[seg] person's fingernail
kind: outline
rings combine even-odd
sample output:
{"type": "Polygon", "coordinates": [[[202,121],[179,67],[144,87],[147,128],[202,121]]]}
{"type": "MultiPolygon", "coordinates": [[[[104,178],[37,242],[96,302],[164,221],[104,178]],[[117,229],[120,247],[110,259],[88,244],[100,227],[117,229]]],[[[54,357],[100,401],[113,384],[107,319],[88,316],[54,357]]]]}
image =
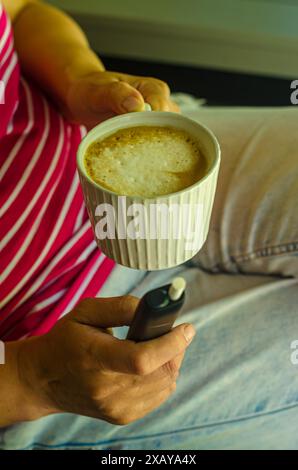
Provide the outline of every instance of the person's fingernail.
{"type": "Polygon", "coordinates": [[[194,337],[196,332],[193,326],[189,324],[184,329],[184,335],[187,342],[190,343],[194,337]]]}
{"type": "Polygon", "coordinates": [[[139,99],[135,98],[137,97],[129,96],[122,102],[122,106],[128,111],[136,111],[142,108],[142,104],[139,99]]]}

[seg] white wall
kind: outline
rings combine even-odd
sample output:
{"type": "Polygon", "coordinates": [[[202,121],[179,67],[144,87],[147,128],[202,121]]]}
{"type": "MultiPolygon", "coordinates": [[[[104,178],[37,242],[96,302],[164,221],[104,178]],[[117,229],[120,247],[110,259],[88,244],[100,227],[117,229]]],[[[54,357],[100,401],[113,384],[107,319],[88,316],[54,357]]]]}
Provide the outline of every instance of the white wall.
{"type": "Polygon", "coordinates": [[[209,67],[264,74],[298,78],[298,0],[125,0],[50,0],[50,2],[64,8],[76,17],[85,29],[94,48],[99,52],[111,55],[209,67]]]}

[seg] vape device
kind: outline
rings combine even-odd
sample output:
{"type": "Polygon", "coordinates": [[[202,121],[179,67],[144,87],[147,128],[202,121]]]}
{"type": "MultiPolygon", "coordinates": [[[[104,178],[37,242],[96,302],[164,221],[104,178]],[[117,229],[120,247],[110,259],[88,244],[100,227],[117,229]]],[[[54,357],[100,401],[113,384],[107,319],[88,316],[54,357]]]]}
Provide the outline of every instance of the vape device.
{"type": "Polygon", "coordinates": [[[181,277],[177,277],[169,284],[150,291],[143,296],[138,306],[126,338],[137,342],[149,340],[164,335],[170,331],[183,305],[185,298],[185,293],[186,281],[181,277]]]}

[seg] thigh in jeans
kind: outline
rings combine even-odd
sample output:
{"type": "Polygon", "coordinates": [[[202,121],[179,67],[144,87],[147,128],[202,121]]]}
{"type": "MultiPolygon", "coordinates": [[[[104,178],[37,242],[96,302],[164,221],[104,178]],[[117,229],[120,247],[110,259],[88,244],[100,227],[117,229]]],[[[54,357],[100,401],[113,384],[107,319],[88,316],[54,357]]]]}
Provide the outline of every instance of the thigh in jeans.
{"type": "Polygon", "coordinates": [[[201,267],[213,271],[260,273],[285,276],[298,276],[298,109],[293,108],[241,108],[204,108],[194,111],[189,111],[186,115],[208,126],[216,135],[220,143],[222,151],[222,161],[208,238],[203,248],[194,259],[201,267]]]}

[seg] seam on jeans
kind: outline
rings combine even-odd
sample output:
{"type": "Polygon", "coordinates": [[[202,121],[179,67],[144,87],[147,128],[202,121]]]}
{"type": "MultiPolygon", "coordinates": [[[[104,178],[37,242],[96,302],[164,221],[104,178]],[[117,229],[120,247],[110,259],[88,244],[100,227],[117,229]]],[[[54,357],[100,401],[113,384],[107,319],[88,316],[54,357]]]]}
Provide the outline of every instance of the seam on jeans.
{"type": "MultiPolygon", "coordinates": [[[[239,264],[240,263],[247,262],[256,259],[266,257],[283,255],[298,252],[298,241],[295,241],[284,244],[270,246],[257,249],[252,252],[239,255],[231,255],[229,261],[223,261],[215,264],[206,270],[214,273],[215,272],[221,272],[222,268],[227,269],[227,273],[232,265],[237,269],[240,274],[241,270],[239,264]]],[[[202,268],[199,262],[194,262],[196,267],[202,268]]]]}
{"type": "Polygon", "coordinates": [[[169,436],[180,433],[193,431],[199,429],[210,428],[210,427],[226,425],[257,418],[272,415],[298,407],[298,402],[297,402],[278,408],[262,412],[245,415],[225,420],[216,421],[195,426],[192,427],[148,435],[129,437],[122,437],[94,442],[68,442],[61,444],[52,445],[35,442],[21,449],[26,450],[33,448],[41,448],[56,449],[66,447],[91,447],[95,446],[113,444],[119,442],[126,442],[138,440],[152,439],[160,437],[169,436]]]}
{"type": "Polygon", "coordinates": [[[298,251],[298,242],[295,241],[284,244],[265,247],[252,251],[254,252],[233,256],[231,256],[231,260],[236,263],[241,262],[249,261],[253,259],[275,255],[285,254],[295,252],[293,251],[298,251]]]}

